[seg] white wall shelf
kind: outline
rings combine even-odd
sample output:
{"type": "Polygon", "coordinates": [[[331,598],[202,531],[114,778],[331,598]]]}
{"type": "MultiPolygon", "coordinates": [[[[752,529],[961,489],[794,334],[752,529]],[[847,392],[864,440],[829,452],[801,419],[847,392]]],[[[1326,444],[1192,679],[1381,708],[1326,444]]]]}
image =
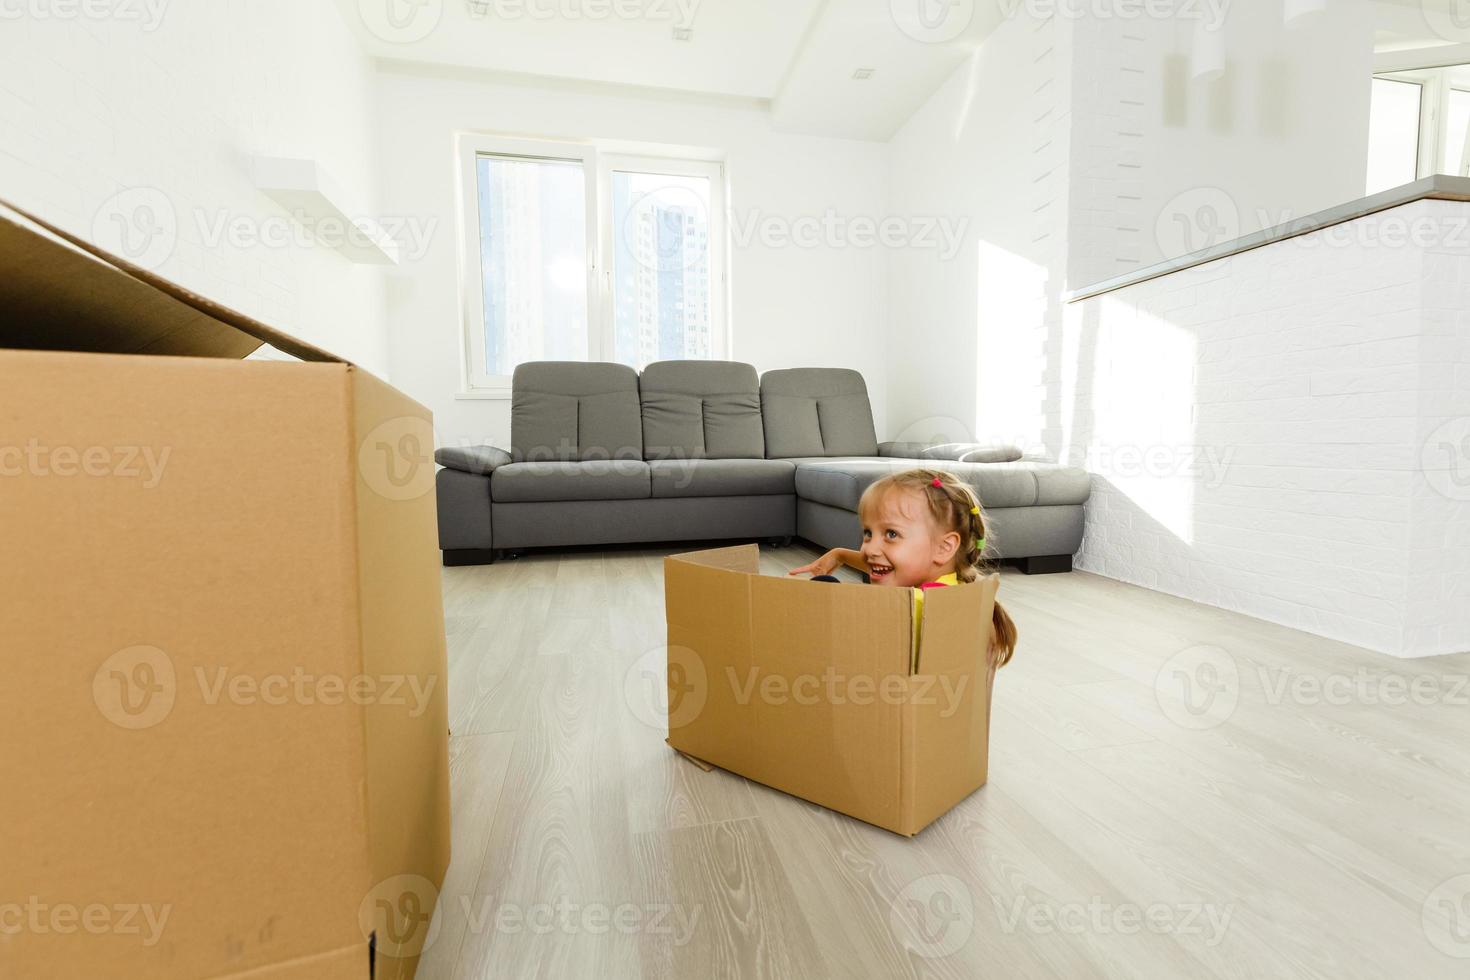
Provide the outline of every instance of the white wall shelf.
{"type": "Polygon", "coordinates": [[[259,189],[278,203],[318,241],[335,249],[353,262],[365,264],[396,265],[399,260],[399,244],[373,219],[360,210],[348,207],[347,196],[316,162],[308,159],[277,157],[256,157],[253,162],[254,182],[259,189]]]}

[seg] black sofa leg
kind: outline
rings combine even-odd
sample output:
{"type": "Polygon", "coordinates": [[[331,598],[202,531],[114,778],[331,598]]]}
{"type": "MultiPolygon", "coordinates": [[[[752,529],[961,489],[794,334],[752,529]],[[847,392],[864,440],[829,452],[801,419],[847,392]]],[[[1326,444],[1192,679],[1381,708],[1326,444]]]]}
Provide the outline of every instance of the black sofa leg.
{"type": "Polygon", "coordinates": [[[1028,575],[1070,572],[1072,568],[1072,555],[1051,555],[1049,556],[1037,556],[1017,558],[1016,563],[1018,567],[1023,573],[1028,575]]]}
{"type": "Polygon", "coordinates": [[[493,564],[503,553],[496,549],[450,549],[442,551],[444,567],[453,567],[493,564]]]}

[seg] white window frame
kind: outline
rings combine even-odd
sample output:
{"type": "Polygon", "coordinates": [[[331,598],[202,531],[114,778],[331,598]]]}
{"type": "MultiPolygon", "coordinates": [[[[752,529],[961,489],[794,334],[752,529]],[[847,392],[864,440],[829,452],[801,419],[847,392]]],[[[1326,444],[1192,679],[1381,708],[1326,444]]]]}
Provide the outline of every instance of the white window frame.
{"type": "MultiPolygon", "coordinates": [[[[1470,94],[1470,88],[1465,88],[1452,84],[1446,78],[1441,97],[1442,110],[1438,130],[1439,140],[1443,143],[1447,143],[1449,136],[1449,99],[1453,93],[1470,94]]],[[[1459,149],[1459,166],[1453,175],[1458,176],[1466,176],[1463,172],[1470,157],[1466,152],[1467,146],[1463,144],[1459,149]]],[[[1436,162],[1444,154],[1440,151],[1436,156],[1436,162]]],[[[1466,144],[1470,144],[1469,138],[1466,144]]]]}
{"type": "Polygon", "coordinates": [[[457,154],[461,180],[461,283],[463,358],[462,394],[473,397],[506,398],[511,394],[511,375],[490,375],[485,368],[484,285],[482,281],[477,159],[483,155],[581,163],[587,185],[585,233],[589,359],[598,359],[600,338],[595,326],[599,318],[597,307],[601,293],[599,288],[597,196],[592,185],[597,171],[597,153],[592,145],[569,142],[507,138],[474,134],[460,134],[457,154]]]}
{"type": "MultiPolygon", "coordinates": [[[[708,244],[711,359],[728,359],[731,347],[727,313],[725,240],[727,236],[723,164],[717,161],[625,154],[605,154],[600,158],[598,177],[599,197],[612,202],[612,174],[617,171],[668,176],[707,178],[710,183],[710,207],[708,244]]],[[[611,360],[615,355],[615,318],[614,287],[615,228],[610,210],[604,225],[601,242],[603,253],[607,257],[602,278],[604,297],[603,348],[611,360]]]]}
{"type": "Polygon", "coordinates": [[[503,399],[511,396],[511,375],[490,375],[485,369],[484,286],[482,282],[477,160],[484,155],[581,163],[586,183],[587,360],[608,362],[615,358],[615,312],[613,298],[614,227],[610,211],[612,174],[615,170],[710,179],[709,283],[711,358],[728,358],[731,349],[726,240],[729,236],[724,165],[715,160],[600,151],[595,143],[468,133],[459,133],[455,154],[459,174],[460,210],[461,388],[458,397],[503,399]]]}
{"type": "Polygon", "coordinates": [[[1427,73],[1411,72],[1375,72],[1372,78],[1418,86],[1420,95],[1419,108],[1419,122],[1416,138],[1415,180],[1433,171],[1433,163],[1438,145],[1434,125],[1437,96],[1433,77],[1427,73]]]}
{"type": "MultiPolygon", "coordinates": [[[[1448,67],[1374,73],[1374,78],[1414,84],[1420,87],[1420,114],[1415,179],[1420,179],[1440,172],[1440,163],[1448,136],[1449,117],[1448,106],[1451,91],[1470,92],[1451,82],[1448,67]]],[[[1465,163],[1462,150],[1461,167],[1465,163]]]]}

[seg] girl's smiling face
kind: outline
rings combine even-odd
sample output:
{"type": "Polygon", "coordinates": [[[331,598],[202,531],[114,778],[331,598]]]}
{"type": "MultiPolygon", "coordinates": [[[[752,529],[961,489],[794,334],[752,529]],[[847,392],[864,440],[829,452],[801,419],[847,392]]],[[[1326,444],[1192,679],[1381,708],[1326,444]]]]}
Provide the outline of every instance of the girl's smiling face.
{"type": "Polygon", "coordinates": [[[952,531],[945,532],[937,526],[921,494],[897,490],[885,494],[862,516],[863,530],[862,557],[869,567],[871,584],[907,587],[915,587],[954,570],[953,559],[960,543],[960,536],[952,531]]]}

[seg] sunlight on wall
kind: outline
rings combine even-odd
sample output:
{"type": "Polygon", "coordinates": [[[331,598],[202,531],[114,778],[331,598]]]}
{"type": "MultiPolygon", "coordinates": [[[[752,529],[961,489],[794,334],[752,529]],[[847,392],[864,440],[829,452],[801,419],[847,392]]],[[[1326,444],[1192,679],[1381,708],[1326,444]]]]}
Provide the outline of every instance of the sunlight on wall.
{"type": "Polygon", "coordinates": [[[980,441],[1007,441],[1029,450],[1039,448],[1041,437],[1040,424],[1045,393],[1045,324],[1048,305],[1047,268],[983,240],[978,246],[977,349],[976,377],[978,386],[974,432],[980,441]]]}
{"type": "Polygon", "coordinates": [[[983,49],[970,57],[968,64],[964,98],[961,103],[952,134],[953,141],[958,144],[968,124],[980,86],[983,49]]]}
{"type": "Polygon", "coordinates": [[[1135,504],[1143,513],[1185,543],[1193,543],[1195,480],[1194,457],[1194,423],[1196,340],[1193,334],[1129,303],[1109,296],[1102,301],[1098,318],[1092,396],[1092,430],[1087,453],[1087,467],[1135,504]]]}

